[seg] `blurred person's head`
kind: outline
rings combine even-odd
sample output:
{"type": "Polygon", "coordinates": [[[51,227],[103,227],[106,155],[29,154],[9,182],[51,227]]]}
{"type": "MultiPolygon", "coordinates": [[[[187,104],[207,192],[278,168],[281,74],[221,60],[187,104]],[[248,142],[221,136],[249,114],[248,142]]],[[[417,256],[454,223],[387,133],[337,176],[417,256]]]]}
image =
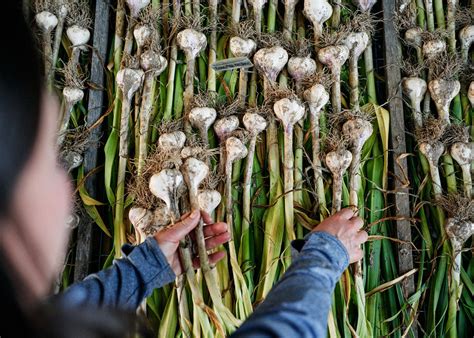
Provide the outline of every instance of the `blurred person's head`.
{"type": "Polygon", "coordinates": [[[2,42],[7,48],[0,53],[0,226],[0,252],[2,263],[14,276],[20,298],[25,303],[30,303],[47,294],[53,277],[57,273],[67,239],[66,218],[68,214],[71,193],[65,171],[59,167],[55,151],[56,123],[59,108],[55,99],[45,94],[40,76],[40,60],[35,44],[25,23],[21,16],[20,5],[15,5],[16,2],[7,2],[17,16],[16,20],[2,21],[0,26],[11,33],[6,34],[2,42]],[[10,27],[13,21],[16,27],[10,27]]]}
{"type": "Polygon", "coordinates": [[[6,1],[4,11],[9,14],[9,20],[0,20],[1,30],[6,33],[2,39],[2,50],[0,54],[0,310],[2,317],[0,324],[0,337],[77,337],[79,328],[81,337],[115,337],[127,335],[134,322],[128,314],[96,309],[64,309],[51,302],[44,302],[63,262],[68,235],[66,222],[70,207],[72,193],[66,172],[60,168],[56,152],[58,101],[43,88],[43,81],[40,74],[40,57],[36,44],[22,15],[21,1],[6,1]]]}
{"type": "MultiPolygon", "coordinates": [[[[3,325],[11,325],[19,316],[24,316],[38,304],[48,293],[53,280],[59,273],[68,234],[66,220],[69,210],[71,192],[66,173],[59,167],[55,151],[56,123],[59,108],[56,100],[51,96],[45,95],[40,74],[40,57],[37,51],[37,47],[25,22],[22,17],[21,2],[8,1],[6,11],[12,15],[11,20],[0,20],[1,31],[8,32],[2,40],[3,47],[0,56],[0,276],[2,299],[4,305],[8,304],[8,310],[12,318],[2,318],[3,325]]],[[[27,330],[28,324],[24,323],[18,330],[27,330]]]]}

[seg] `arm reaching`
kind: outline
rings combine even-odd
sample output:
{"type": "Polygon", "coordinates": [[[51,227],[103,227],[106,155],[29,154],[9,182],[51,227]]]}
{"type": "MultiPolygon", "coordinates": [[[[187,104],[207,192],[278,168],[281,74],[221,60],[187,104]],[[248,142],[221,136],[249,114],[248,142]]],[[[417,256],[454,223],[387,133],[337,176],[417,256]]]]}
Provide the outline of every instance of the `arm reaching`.
{"type": "Polygon", "coordinates": [[[150,237],[141,244],[135,247],[130,245],[126,245],[122,248],[123,258],[114,261],[114,264],[109,268],[87,277],[81,282],[75,284],[68,288],[61,297],[60,302],[69,307],[82,305],[103,306],[125,310],[132,310],[136,309],[142,300],[151,294],[153,290],[172,282],[176,276],[166,259],[157,242],[154,238],[150,237]]]}
{"type": "MultiPolygon", "coordinates": [[[[178,250],[179,242],[196,227],[201,217],[207,225],[203,228],[206,239],[206,246],[208,250],[212,249],[228,241],[230,236],[225,223],[213,223],[209,215],[203,212],[196,211],[190,214],[185,215],[176,224],[158,232],[154,237],[147,238],[145,242],[135,247],[127,244],[122,247],[123,258],[116,260],[110,268],[89,276],[83,281],[75,284],[68,288],[58,301],[68,307],[81,305],[104,306],[126,310],[133,310],[137,308],[143,299],[150,295],[154,289],[161,287],[175,280],[176,276],[182,273],[178,250]]],[[[209,255],[210,262],[214,264],[226,255],[219,251],[209,255]]],[[[195,267],[199,268],[199,260],[195,257],[194,262],[195,267]]]]}
{"type": "MultiPolygon", "coordinates": [[[[234,333],[233,337],[326,337],[328,313],[331,305],[331,296],[337,281],[350,262],[354,262],[362,258],[360,246],[367,238],[367,233],[359,230],[363,222],[358,218],[348,209],[345,209],[324,221],[311,233],[306,237],[306,241],[301,250],[283,277],[271,291],[264,302],[260,305],[247,321],[234,333]]],[[[296,245],[301,243],[295,240],[296,245]]]]}

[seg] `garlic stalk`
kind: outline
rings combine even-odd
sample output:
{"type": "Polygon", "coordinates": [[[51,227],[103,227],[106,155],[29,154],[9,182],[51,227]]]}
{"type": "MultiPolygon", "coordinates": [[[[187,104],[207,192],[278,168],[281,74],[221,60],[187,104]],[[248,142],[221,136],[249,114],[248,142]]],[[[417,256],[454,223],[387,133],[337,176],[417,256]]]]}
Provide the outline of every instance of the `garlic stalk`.
{"type": "MultiPolygon", "coordinates": [[[[183,98],[185,114],[189,113],[191,103],[194,93],[194,83],[195,61],[198,54],[205,49],[207,42],[206,36],[204,34],[193,29],[186,29],[178,33],[177,38],[177,45],[184,51],[186,58],[186,67],[185,90],[183,98]]],[[[185,120],[185,132],[189,135],[191,126],[187,117],[185,120]]]]}
{"type": "Polygon", "coordinates": [[[283,23],[284,21],[283,33],[283,37],[287,40],[291,40],[293,26],[295,7],[298,1],[299,0],[283,0],[285,8],[283,23]]]}
{"type": "Polygon", "coordinates": [[[138,244],[144,242],[147,236],[144,230],[148,228],[154,223],[154,217],[153,212],[147,209],[136,207],[132,207],[129,211],[129,219],[134,227],[136,235],[136,241],[138,244]]]}
{"type": "MultiPolygon", "coordinates": [[[[235,36],[230,39],[229,48],[233,55],[237,57],[250,57],[254,53],[256,48],[256,44],[254,40],[250,39],[246,39],[236,36],[235,36]]],[[[247,93],[247,84],[248,78],[246,69],[240,69],[239,74],[239,83],[238,98],[240,102],[241,107],[245,106],[245,104],[247,93]]]]}
{"type": "Polygon", "coordinates": [[[456,305],[460,298],[462,289],[461,286],[461,269],[462,259],[461,252],[463,245],[470,237],[474,235],[474,222],[467,220],[453,217],[446,220],[445,227],[446,233],[450,239],[453,250],[454,259],[451,270],[451,288],[454,294],[456,305]]]}
{"type": "Polygon", "coordinates": [[[155,79],[165,70],[168,64],[166,58],[151,50],[141,53],[140,64],[145,73],[145,77],[141,99],[139,129],[139,142],[138,171],[138,175],[140,175],[142,171],[144,163],[148,153],[148,139],[151,117],[153,108],[154,86],[155,79]]]}
{"type": "MultiPolygon", "coordinates": [[[[254,56],[254,64],[257,70],[261,73],[263,73],[264,87],[264,98],[268,98],[271,88],[271,84],[275,82],[278,75],[284,67],[288,60],[288,54],[282,47],[274,46],[276,47],[260,49],[254,56]]],[[[271,118],[266,131],[266,143],[269,161],[268,165],[269,179],[269,188],[270,196],[276,196],[281,194],[280,167],[280,158],[278,142],[278,130],[275,119],[271,118]]],[[[273,197],[269,202],[275,208],[279,208],[283,202],[277,198],[273,197]]]]}
{"type": "Polygon", "coordinates": [[[208,87],[208,91],[212,92],[216,92],[217,87],[216,78],[216,71],[210,66],[216,62],[217,56],[217,36],[218,12],[218,0],[209,0],[209,24],[211,28],[209,45],[208,64],[209,64],[208,71],[207,83],[208,87]]]}
{"type": "Polygon", "coordinates": [[[235,25],[239,23],[240,18],[240,14],[242,2],[241,0],[233,0],[232,3],[232,24],[235,25]]]}
{"type": "Polygon", "coordinates": [[[277,77],[285,66],[288,60],[288,54],[285,49],[279,46],[275,46],[270,48],[262,48],[256,52],[253,58],[255,67],[259,72],[263,74],[264,86],[264,96],[267,97],[272,83],[276,82],[277,77]]]}
{"type": "MultiPolygon", "coordinates": [[[[210,330],[210,324],[208,319],[203,312],[206,311],[202,294],[198,284],[192,261],[192,256],[189,236],[181,240],[179,249],[181,261],[186,278],[191,289],[195,316],[201,317],[200,322],[205,332],[210,330]]],[[[156,190],[154,195],[158,197],[163,196],[162,200],[169,205],[168,210],[172,207],[173,213],[173,220],[177,220],[180,216],[178,207],[177,192],[182,183],[183,178],[180,172],[176,170],[168,169],[163,173],[167,176],[162,178],[153,175],[155,181],[150,180],[150,191],[156,190]],[[167,184],[159,184],[155,187],[151,186],[161,181],[169,182],[168,189],[160,193],[167,184]],[[170,175],[166,175],[167,171],[170,175]]],[[[185,337],[192,337],[189,328],[190,319],[186,293],[183,276],[179,276],[176,281],[180,319],[180,326],[185,337]]],[[[167,151],[178,150],[183,148],[186,141],[186,135],[181,131],[172,132],[161,134],[158,140],[158,144],[161,150],[167,151]]]]}
{"type": "Polygon", "coordinates": [[[472,81],[469,86],[467,96],[469,101],[471,105],[471,108],[474,108],[474,81],[472,81]]]}
{"type": "Polygon", "coordinates": [[[309,108],[309,116],[312,140],[312,164],[315,177],[315,190],[318,198],[319,210],[320,214],[326,216],[326,203],[323,178],[321,161],[320,156],[320,127],[319,122],[321,113],[323,108],[329,101],[329,95],[322,84],[315,84],[304,92],[304,97],[308,104],[309,108]]]}
{"type": "MultiPolygon", "coordinates": [[[[166,102],[164,111],[163,116],[163,121],[169,121],[172,117],[172,113],[174,97],[175,82],[176,68],[178,57],[178,49],[177,44],[176,37],[174,37],[171,42],[169,57],[168,75],[167,80],[166,102]]],[[[173,0],[173,15],[175,20],[180,20],[181,14],[181,5],[179,1],[173,0]]]]}
{"type": "MultiPolygon", "coordinates": [[[[232,133],[238,128],[240,123],[239,118],[235,115],[230,115],[219,119],[215,122],[213,128],[219,141],[220,148],[219,151],[219,158],[218,171],[219,175],[225,175],[225,160],[226,156],[225,147],[225,142],[232,133]]],[[[224,205],[221,204],[217,212],[217,220],[222,220],[225,209],[224,205]]],[[[220,188],[221,192],[225,186],[221,186],[220,188]]]]}
{"type": "Polygon", "coordinates": [[[140,58],[144,47],[149,44],[151,39],[152,33],[151,29],[146,25],[136,25],[133,31],[133,35],[137,44],[137,50],[136,55],[140,58]]]}
{"type": "Polygon", "coordinates": [[[45,77],[49,79],[49,73],[52,67],[52,47],[51,34],[53,30],[58,24],[58,18],[52,13],[48,11],[43,11],[35,15],[35,19],[36,23],[40,29],[42,34],[43,44],[44,63],[44,67],[45,77]]]}
{"type": "Polygon", "coordinates": [[[439,118],[445,122],[446,124],[450,124],[449,111],[449,107],[451,102],[456,96],[460,90],[460,82],[456,80],[451,80],[437,79],[429,82],[428,87],[432,98],[435,103],[438,113],[439,118]]]}
{"type": "MultiPolygon", "coordinates": [[[[375,90],[375,82],[374,67],[372,45],[372,41],[373,40],[369,39],[368,44],[364,52],[364,65],[366,76],[366,81],[368,101],[375,104],[377,100],[375,90]]],[[[376,4],[377,0],[354,0],[355,3],[362,13],[369,13],[374,5],[376,4]]]]}
{"type": "MultiPolygon", "coordinates": [[[[202,218],[195,230],[196,240],[201,268],[203,272],[214,307],[216,310],[216,315],[220,318],[221,322],[225,327],[227,332],[232,332],[240,323],[224,305],[221,296],[219,286],[214,274],[212,273],[205,244],[205,239],[203,229],[203,222],[202,218]]],[[[200,210],[198,187],[207,176],[209,172],[209,167],[203,162],[190,156],[184,163],[181,168],[182,173],[187,186],[191,206],[193,210],[200,210]]]]}
{"type": "Polygon", "coordinates": [[[423,59],[423,55],[422,51],[423,41],[422,36],[423,30],[422,28],[417,26],[409,29],[405,32],[405,41],[409,44],[416,49],[417,59],[418,63],[422,65],[423,59]]]}
{"type": "MultiPolygon", "coordinates": [[[[358,196],[361,189],[362,182],[361,177],[361,160],[362,148],[373,132],[372,124],[367,120],[360,118],[355,118],[347,121],[343,124],[342,129],[343,134],[347,140],[349,140],[352,155],[352,159],[349,170],[350,174],[349,181],[349,204],[359,211],[359,203],[358,196]]],[[[365,309],[365,294],[363,276],[363,271],[361,261],[358,261],[355,265],[354,274],[357,298],[360,303],[358,307],[358,322],[357,329],[358,331],[367,332],[367,325],[365,309]],[[360,327],[360,325],[364,325],[366,327],[360,327]]]]}
{"type": "Polygon", "coordinates": [[[284,160],[283,164],[284,180],[284,184],[285,220],[286,227],[289,240],[295,240],[294,223],[294,201],[293,197],[294,183],[294,171],[293,136],[293,126],[303,118],[305,112],[304,107],[301,103],[293,99],[284,98],[274,103],[274,112],[277,118],[281,121],[284,132],[284,160]]]}
{"type": "Polygon", "coordinates": [[[349,167],[351,163],[352,159],[352,155],[350,151],[343,149],[338,150],[329,152],[325,158],[326,165],[332,174],[333,180],[332,211],[331,212],[333,215],[341,209],[342,199],[342,186],[343,176],[345,172],[349,167]]]}
{"type": "Polygon", "coordinates": [[[77,25],[73,25],[66,30],[66,34],[72,45],[72,55],[71,59],[73,60],[73,64],[77,66],[79,63],[80,52],[86,50],[85,44],[87,44],[90,38],[90,32],[87,28],[81,27],[77,25]]]}
{"type": "Polygon", "coordinates": [[[373,128],[370,122],[361,118],[354,118],[345,122],[342,127],[342,131],[344,135],[349,141],[351,145],[352,159],[350,169],[350,194],[349,199],[352,206],[356,208],[358,207],[358,194],[361,187],[361,178],[360,174],[362,149],[365,143],[373,133],[373,128]]]}
{"type": "Polygon", "coordinates": [[[54,40],[52,52],[52,58],[51,69],[49,70],[48,83],[51,84],[54,78],[54,69],[56,65],[58,57],[63,33],[64,23],[69,11],[69,4],[65,3],[61,3],[63,4],[59,4],[57,14],[58,23],[56,27],[54,40]]]}
{"type": "Polygon", "coordinates": [[[231,236],[229,243],[230,261],[232,268],[233,279],[235,288],[235,296],[237,301],[236,310],[238,318],[243,319],[250,315],[253,309],[249,292],[238,261],[233,235],[233,211],[232,188],[232,166],[235,161],[245,158],[248,153],[247,149],[243,143],[236,137],[229,137],[225,143],[226,154],[225,165],[225,192],[224,196],[226,209],[226,220],[231,236]]]}
{"type": "Polygon", "coordinates": [[[178,191],[183,184],[183,176],[178,170],[174,169],[163,169],[163,170],[155,174],[150,178],[149,185],[150,192],[155,196],[163,201],[169,211],[175,219],[176,221],[180,216],[177,197],[178,191]]]}
{"type": "Polygon", "coordinates": [[[117,174],[116,210],[114,224],[114,232],[115,256],[120,258],[120,247],[126,241],[125,236],[125,230],[123,225],[124,196],[126,167],[128,155],[129,122],[131,105],[131,101],[135,93],[142,85],[144,74],[142,70],[127,68],[123,68],[118,73],[116,79],[117,84],[123,93],[123,98],[120,127],[119,150],[119,162],[117,174]]]}
{"type": "MultiPolygon", "coordinates": [[[[191,200],[192,209],[199,210],[198,202],[197,198],[198,194],[198,188],[203,179],[208,175],[208,167],[203,163],[193,158],[189,158],[181,168],[182,174],[188,188],[189,196],[191,200]]],[[[190,268],[186,273],[189,286],[190,286],[194,305],[194,311],[195,321],[198,321],[202,329],[204,335],[212,335],[209,319],[209,309],[206,307],[194,268],[190,268]]],[[[195,230],[196,236],[196,243],[198,247],[201,267],[205,275],[209,267],[209,263],[204,239],[203,228],[202,219],[195,230]]],[[[180,252],[183,262],[188,262],[192,265],[192,255],[190,246],[186,243],[180,243],[180,252]]],[[[193,336],[200,336],[199,327],[193,325],[193,336]]],[[[208,284],[209,288],[215,287],[208,284]]],[[[217,315],[212,311],[213,315],[217,315]]]]}
{"type": "MultiPolygon", "coordinates": [[[[446,50],[446,44],[444,40],[430,40],[423,43],[422,47],[422,51],[423,57],[427,60],[425,61],[430,61],[435,59],[443,54],[446,50]]],[[[428,91],[425,93],[424,106],[423,110],[425,114],[430,114],[430,92],[428,91]]],[[[429,83],[432,79],[433,76],[432,73],[433,72],[431,67],[428,68],[427,82],[429,83]]]]}
{"type": "Polygon", "coordinates": [[[250,5],[251,4],[253,16],[255,23],[255,29],[258,37],[259,36],[260,36],[262,29],[261,29],[263,6],[267,3],[267,0],[249,0],[250,5]]]}
{"type": "Polygon", "coordinates": [[[436,141],[431,144],[426,142],[419,144],[419,149],[421,153],[425,156],[428,162],[430,169],[430,174],[431,176],[434,195],[436,200],[439,200],[442,195],[442,190],[441,181],[438,168],[438,163],[441,156],[444,152],[444,144],[438,141],[436,141]]]}
{"type": "Polygon", "coordinates": [[[71,115],[74,105],[83,99],[84,93],[82,89],[75,87],[67,86],[63,88],[63,97],[65,102],[64,109],[61,115],[62,117],[59,128],[58,137],[58,145],[60,146],[64,141],[68,128],[71,115]]]}
{"type": "Polygon", "coordinates": [[[141,10],[145,8],[150,2],[150,0],[126,0],[126,2],[129,7],[131,14],[132,18],[137,18],[141,10]]]}
{"type": "Polygon", "coordinates": [[[424,97],[427,90],[427,86],[426,81],[421,78],[415,77],[410,77],[402,79],[402,88],[405,94],[409,97],[410,101],[410,105],[415,123],[416,128],[419,128],[423,126],[423,118],[421,108],[421,103],[424,97]]]}
{"type": "MultiPolygon", "coordinates": [[[[267,123],[265,119],[260,115],[256,113],[246,113],[243,118],[243,123],[250,136],[250,140],[248,146],[248,154],[246,160],[244,172],[242,206],[242,238],[239,253],[240,262],[245,262],[250,261],[250,241],[249,243],[250,236],[251,210],[251,183],[256,143],[258,135],[266,129],[267,123]]],[[[246,273],[247,277],[247,282],[249,285],[253,285],[252,274],[250,271],[246,273]]]]}
{"type": "MultiPolygon", "coordinates": [[[[303,175],[304,167],[303,169],[304,146],[304,135],[303,126],[304,118],[295,125],[295,159],[294,174],[295,186],[294,201],[298,204],[303,204],[303,175]]],[[[295,85],[295,90],[298,96],[302,97],[302,80],[309,78],[315,74],[317,69],[316,61],[308,55],[304,57],[294,56],[289,59],[287,66],[288,74],[293,78],[295,85]]]]}
{"type": "Polygon", "coordinates": [[[340,75],[342,66],[347,60],[349,56],[349,49],[344,45],[339,45],[335,46],[331,46],[323,48],[318,51],[318,57],[319,61],[327,66],[331,70],[332,84],[331,101],[333,109],[333,114],[339,114],[342,108],[341,101],[341,88],[340,75]]]}
{"type": "Polygon", "coordinates": [[[448,36],[449,50],[452,54],[456,52],[456,33],[455,29],[456,27],[455,16],[458,5],[458,0],[447,0],[447,12],[446,16],[447,24],[447,30],[448,36]]]}
{"type": "Polygon", "coordinates": [[[434,0],[424,0],[425,13],[427,21],[427,27],[428,31],[434,31],[435,27],[434,20],[433,1],[434,0]]]}
{"type": "Polygon", "coordinates": [[[358,110],[360,109],[359,98],[359,81],[358,62],[360,57],[367,47],[369,43],[369,35],[365,32],[349,33],[342,43],[349,49],[349,75],[350,97],[350,107],[353,109],[358,110]]]}
{"type": "Polygon", "coordinates": [[[240,123],[239,118],[235,115],[230,115],[221,118],[216,121],[213,126],[214,131],[218,139],[220,146],[220,152],[219,171],[220,175],[224,173],[225,165],[225,142],[230,135],[238,128],[240,123]]]}
{"type": "Polygon", "coordinates": [[[470,25],[465,27],[460,30],[459,35],[460,42],[461,46],[461,56],[464,63],[467,64],[469,63],[469,52],[470,48],[474,41],[474,25],[470,25]]]}
{"type": "MultiPolygon", "coordinates": [[[[178,191],[183,184],[183,176],[179,170],[175,169],[164,169],[158,173],[151,176],[149,183],[149,188],[152,194],[163,201],[169,214],[171,214],[172,222],[180,218],[180,214],[178,204],[178,191]]],[[[192,285],[191,290],[198,293],[193,295],[193,300],[197,300],[199,304],[203,299],[202,295],[199,290],[194,270],[193,264],[191,259],[190,242],[189,236],[180,240],[180,247],[179,247],[181,262],[189,284],[192,285]]],[[[186,336],[190,336],[188,324],[190,320],[189,310],[187,304],[187,300],[184,296],[184,280],[181,278],[177,278],[177,292],[179,300],[180,324],[186,336]]],[[[203,317],[203,312],[199,314],[203,317]]],[[[208,325],[206,322],[204,325],[208,325]]]]}
{"type": "Polygon", "coordinates": [[[474,198],[472,191],[471,165],[474,160],[474,155],[473,151],[474,147],[472,141],[471,143],[457,142],[451,146],[450,152],[452,157],[460,166],[462,171],[464,192],[466,198],[474,198]]]}
{"type": "Polygon", "coordinates": [[[207,149],[209,147],[208,132],[209,129],[215,121],[217,114],[216,110],[214,108],[206,107],[198,107],[191,109],[188,117],[191,125],[199,130],[201,139],[207,149]]]}
{"type": "Polygon", "coordinates": [[[318,1],[310,0],[304,0],[304,6],[303,13],[306,17],[313,25],[314,32],[315,46],[317,46],[323,30],[323,24],[330,18],[333,13],[333,7],[325,0],[316,0],[318,1]]]}

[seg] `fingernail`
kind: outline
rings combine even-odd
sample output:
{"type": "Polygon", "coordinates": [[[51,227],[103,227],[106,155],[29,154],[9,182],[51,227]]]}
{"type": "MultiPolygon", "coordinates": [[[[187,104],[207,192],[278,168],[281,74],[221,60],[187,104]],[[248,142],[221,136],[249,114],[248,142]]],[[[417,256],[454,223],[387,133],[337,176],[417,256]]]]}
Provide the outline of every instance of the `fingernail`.
{"type": "Polygon", "coordinates": [[[200,213],[199,210],[195,210],[191,213],[190,217],[192,218],[196,218],[199,214],[200,213]]]}

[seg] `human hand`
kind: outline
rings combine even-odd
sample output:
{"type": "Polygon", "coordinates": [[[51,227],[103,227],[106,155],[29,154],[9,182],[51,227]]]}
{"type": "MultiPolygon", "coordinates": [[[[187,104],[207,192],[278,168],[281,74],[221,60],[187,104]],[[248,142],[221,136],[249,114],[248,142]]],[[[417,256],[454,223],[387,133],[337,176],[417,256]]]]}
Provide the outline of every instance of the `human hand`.
{"type": "MultiPolygon", "coordinates": [[[[205,212],[196,210],[182,216],[179,222],[157,233],[154,237],[176,276],[178,276],[184,272],[180,261],[178,249],[180,241],[196,227],[202,217],[205,225],[203,229],[206,240],[206,248],[209,250],[213,249],[220,245],[230,241],[230,234],[226,223],[220,222],[214,224],[212,218],[205,212]]],[[[219,251],[209,255],[209,263],[214,264],[225,257],[225,252],[219,251]]],[[[199,258],[194,256],[193,263],[195,268],[199,268],[199,258]]],[[[195,237],[191,233],[191,238],[195,237]]]]}
{"type": "Polygon", "coordinates": [[[357,262],[363,258],[363,251],[360,246],[367,241],[368,235],[366,231],[360,230],[365,222],[359,217],[355,216],[354,211],[350,208],[345,208],[322,221],[318,226],[313,229],[313,232],[324,231],[338,238],[342,243],[348,252],[350,263],[357,262]]]}

